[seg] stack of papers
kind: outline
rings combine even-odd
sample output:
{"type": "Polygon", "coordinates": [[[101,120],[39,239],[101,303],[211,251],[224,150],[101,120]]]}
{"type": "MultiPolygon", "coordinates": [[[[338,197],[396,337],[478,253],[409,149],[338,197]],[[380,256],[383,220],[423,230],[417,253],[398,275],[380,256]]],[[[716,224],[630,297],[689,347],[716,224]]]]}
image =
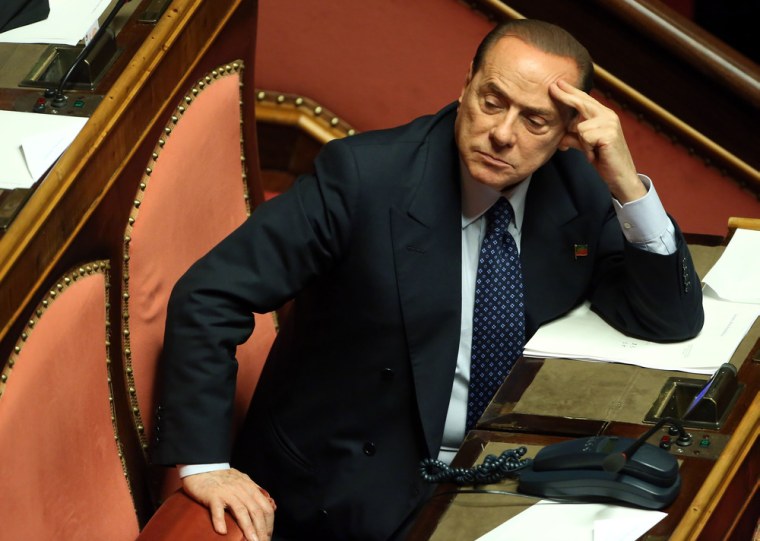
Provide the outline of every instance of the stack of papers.
{"type": "Polygon", "coordinates": [[[720,259],[707,274],[703,280],[705,284],[704,293],[730,302],[760,304],[760,231],[737,229],[730,242],[720,259]]]}
{"type": "Polygon", "coordinates": [[[76,45],[88,32],[108,6],[111,0],[49,0],[50,12],[47,19],[31,24],[0,33],[0,42],[15,43],[34,43],[76,45]]]}
{"type": "Polygon", "coordinates": [[[0,189],[29,188],[44,175],[76,137],[88,119],[83,117],[20,112],[0,110],[0,125],[4,126],[0,134],[0,163],[4,164],[0,172],[0,189]]]}
{"type": "Polygon", "coordinates": [[[705,321],[702,331],[696,338],[684,342],[663,344],[629,337],[613,329],[585,304],[577,308],[562,318],[541,327],[526,345],[524,355],[531,357],[550,357],[626,363],[649,368],[711,374],[724,363],[729,362],[734,352],[760,313],[760,231],[737,230],[720,259],[704,279],[703,302],[705,321]]]}
{"type": "Polygon", "coordinates": [[[559,503],[548,500],[542,500],[478,539],[477,541],[505,541],[518,539],[524,541],[540,541],[551,540],[574,541],[636,541],[667,515],[661,512],[604,504],[559,503]]]}

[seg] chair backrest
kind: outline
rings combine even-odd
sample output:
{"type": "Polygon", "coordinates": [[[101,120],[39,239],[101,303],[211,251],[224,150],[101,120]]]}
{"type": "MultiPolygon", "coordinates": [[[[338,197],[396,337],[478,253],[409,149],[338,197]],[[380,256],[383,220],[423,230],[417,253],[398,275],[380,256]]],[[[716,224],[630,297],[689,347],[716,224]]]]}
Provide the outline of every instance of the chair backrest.
{"type": "Polygon", "coordinates": [[[138,533],[138,520],[129,485],[114,413],[107,336],[108,314],[108,263],[100,260],[72,270],[55,283],[31,317],[0,377],[0,538],[11,540],[59,539],[64,541],[85,539],[134,540],[138,533]]]}
{"type": "MultiPolygon", "coordinates": [[[[162,347],[167,302],[173,286],[189,266],[243,222],[250,212],[244,158],[241,154],[241,62],[234,62],[211,72],[198,82],[187,94],[168,123],[142,178],[125,231],[122,314],[123,356],[136,428],[146,452],[150,440],[156,396],[156,373],[162,347]]],[[[245,412],[265,359],[275,335],[274,314],[257,314],[254,335],[236,352],[239,362],[236,413],[240,416],[245,412]]]]}

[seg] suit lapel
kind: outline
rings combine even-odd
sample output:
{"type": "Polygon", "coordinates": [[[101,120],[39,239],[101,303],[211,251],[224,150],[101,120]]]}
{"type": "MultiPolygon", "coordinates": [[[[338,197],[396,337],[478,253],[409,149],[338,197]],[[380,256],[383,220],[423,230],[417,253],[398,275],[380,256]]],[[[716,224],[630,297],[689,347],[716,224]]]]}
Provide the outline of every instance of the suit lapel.
{"type": "Polygon", "coordinates": [[[568,310],[577,303],[578,283],[586,279],[593,267],[593,239],[589,237],[589,218],[579,212],[574,202],[574,195],[569,192],[552,160],[534,173],[527,197],[521,244],[521,256],[524,272],[527,309],[526,320],[528,336],[532,335],[540,324],[568,310]]]}
{"type": "Polygon", "coordinates": [[[391,208],[391,222],[396,273],[403,318],[415,385],[416,397],[428,450],[431,456],[436,456],[440,446],[456,364],[461,318],[461,210],[457,153],[454,144],[452,122],[443,121],[436,126],[420,149],[417,171],[409,171],[410,178],[421,178],[406,208],[391,208]]]}

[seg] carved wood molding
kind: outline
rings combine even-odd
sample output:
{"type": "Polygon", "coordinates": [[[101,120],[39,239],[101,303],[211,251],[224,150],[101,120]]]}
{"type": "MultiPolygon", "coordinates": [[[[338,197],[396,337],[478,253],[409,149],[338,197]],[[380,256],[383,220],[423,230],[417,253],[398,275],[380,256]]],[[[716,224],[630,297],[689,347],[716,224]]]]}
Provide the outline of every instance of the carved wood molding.
{"type": "Polygon", "coordinates": [[[304,132],[321,144],[325,144],[331,140],[355,134],[357,132],[347,122],[310,98],[293,94],[267,90],[257,90],[256,97],[256,118],[258,123],[276,124],[294,127],[304,132]]]}
{"type": "Polygon", "coordinates": [[[602,8],[613,12],[643,33],[672,51],[683,61],[708,74],[715,80],[756,107],[760,107],[760,67],[695,24],[679,15],[662,2],[649,0],[593,0],[602,8]]]}

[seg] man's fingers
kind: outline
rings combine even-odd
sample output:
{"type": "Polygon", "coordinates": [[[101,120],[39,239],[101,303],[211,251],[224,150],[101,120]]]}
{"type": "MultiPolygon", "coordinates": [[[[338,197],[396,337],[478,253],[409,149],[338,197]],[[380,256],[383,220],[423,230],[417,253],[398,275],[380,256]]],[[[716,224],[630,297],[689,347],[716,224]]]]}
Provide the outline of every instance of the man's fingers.
{"type": "Polygon", "coordinates": [[[257,486],[256,494],[254,494],[254,498],[256,499],[258,504],[264,511],[262,515],[262,525],[257,524],[257,528],[260,527],[265,531],[267,535],[271,536],[274,524],[274,513],[276,509],[276,504],[267,491],[257,486]]]}
{"type": "Polygon", "coordinates": [[[577,88],[566,81],[559,79],[549,87],[549,92],[554,99],[565,105],[574,109],[584,117],[589,118],[598,114],[601,104],[588,94],[577,88]]]}
{"type": "Polygon", "coordinates": [[[584,116],[587,116],[584,103],[581,99],[575,92],[580,92],[579,90],[562,80],[558,80],[548,88],[552,98],[569,107],[576,110],[584,116]]]}
{"type": "Polygon", "coordinates": [[[573,148],[582,152],[585,154],[589,162],[592,162],[595,156],[593,145],[591,147],[585,140],[580,137],[578,133],[568,131],[563,137],[558,144],[558,148],[563,151],[573,148]]]}
{"type": "Polygon", "coordinates": [[[230,509],[247,538],[251,532],[259,539],[266,540],[270,538],[273,532],[274,518],[274,503],[269,494],[257,485],[251,483],[246,489],[246,498],[239,506],[231,507],[230,509]]]}
{"type": "Polygon", "coordinates": [[[559,79],[548,87],[552,98],[562,105],[575,109],[577,114],[566,128],[566,132],[558,144],[559,149],[575,148],[583,152],[589,162],[595,167],[613,195],[622,203],[640,198],[645,192],[643,185],[637,176],[635,167],[624,137],[620,120],[616,113],[586,93],[576,88],[566,81],[559,79]]]}
{"type": "Polygon", "coordinates": [[[274,519],[274,503],[270,496],[257,485],[246,475],[234,469],[226,469],[187,476],[182,479],[184,489],[188,494],[209,508],[213,527],[217,533],[226,535],[225,510],[229,511],[248,541],[268,541],[272,536],[274,519]]]}
{"type": "Polygon", "coordinates": [[[259,528],[256,519],[257,514],[250,508],[242,502],[239,501],[227,506],[248,541],[259,541],[259,539],[268,539],[269,533],[259,528]]]}
{"type": "Polygon", "coordinates": [[[571,131],[567,131],[563,137],[559,140],[558,147],[562,150],[567,150],[570,148],[574,148],[582,151],[582,144],[578,136],[577,132],[571,131]]]}
{"type": "Polygon", "coordinates": [[[209,504],[209,508],[214,529],[218,534],[225,535],[227,532],[226,522],[224,517],[225,511],[225,507],[220,499],[209,504]]]}
{"type": "Polygon", "coordinates": [[[256,541],[268,539],[272,531],[267,532],[265,528],[263,518],[259,521],[256,520],[255,510],[246,505],[243,501],[237,500],[226,502],[220,499],[213,502],[209,505],[213,526],[215,531],[222,535],[226,534],[227,530],[225,518],[225,510],[228,510],[234,518],[238,526],[245,536],[247,541],[256,541]],[[256,522],[262,522],[262,528],[259,528],[256,522]]]}

